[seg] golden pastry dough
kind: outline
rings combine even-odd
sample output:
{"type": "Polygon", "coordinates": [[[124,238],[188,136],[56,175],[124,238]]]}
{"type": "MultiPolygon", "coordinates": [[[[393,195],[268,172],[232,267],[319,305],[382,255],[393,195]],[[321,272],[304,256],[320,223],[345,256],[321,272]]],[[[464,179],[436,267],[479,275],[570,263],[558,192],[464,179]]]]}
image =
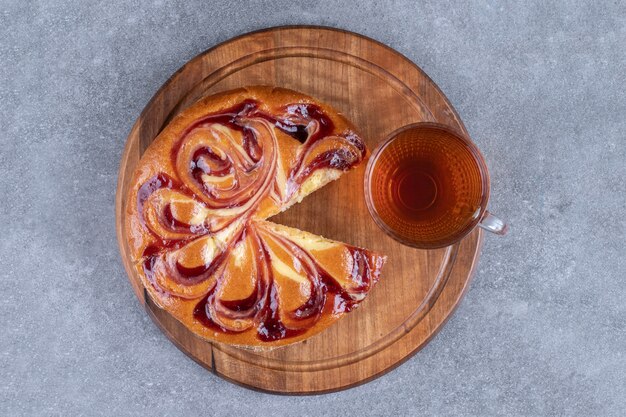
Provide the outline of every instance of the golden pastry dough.
{"type": "Polygon", "coordinates": [[[129,191],[126,222],[132,259],[146,289],[154,301],[199,336],[213,341],[259,348],[280,346],[302,340],[322,331],[361,302],[378,279],[385,257],[366,250],[265,221],[362,162],[366,155],[365,145],[350,123],[330,107],[302,94],[290,90],[267,87],[248,87],[204,98],[176,116],[148,148],[140,160],[129,191]]]}

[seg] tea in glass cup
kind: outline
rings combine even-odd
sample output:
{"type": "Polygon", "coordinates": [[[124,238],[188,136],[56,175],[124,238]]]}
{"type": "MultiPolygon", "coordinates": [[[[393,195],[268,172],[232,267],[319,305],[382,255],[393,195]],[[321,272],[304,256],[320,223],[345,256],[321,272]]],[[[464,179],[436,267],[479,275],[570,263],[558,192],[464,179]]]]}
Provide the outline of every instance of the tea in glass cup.
{"type": "Polygon", "coordinates": [[[477,226],[498,234],[505,234],[508,228],[502,221],[485,210],[489,199],[489,176],[485,160],[474,143],[464,135],[444,125],[433,123],[418,123],[404,127],[393,133],[374,150],[366,168],[365,181],[365,195],[368,208],[375,222],[387,233],[400,242],[410,246],[426,249],[444,247],[457,242],[477,226]]]}

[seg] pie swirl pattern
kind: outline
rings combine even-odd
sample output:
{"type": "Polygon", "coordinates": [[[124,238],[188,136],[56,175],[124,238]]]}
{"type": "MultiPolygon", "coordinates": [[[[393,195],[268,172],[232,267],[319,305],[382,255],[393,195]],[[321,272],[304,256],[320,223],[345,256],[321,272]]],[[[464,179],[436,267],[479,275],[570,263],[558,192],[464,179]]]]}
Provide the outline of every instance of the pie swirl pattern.
{"type": "Polygon", "coordinates": [[[127,206],[131,253],[145,288],[156,302],[198,335],[216,341],[256,347],[283,345],[304,339],[326,328],[345,313],[358,306],[378,279],[385,257],[366,250],[268,222],[264,220],[298,202],[306,195],[361,163],[366,155],[365,145],[350,123],[330,108],[294,91],[264,87],[252,87],[205,98],[184,111],[167,126],[142,157],[131,188],[127,206]]]}

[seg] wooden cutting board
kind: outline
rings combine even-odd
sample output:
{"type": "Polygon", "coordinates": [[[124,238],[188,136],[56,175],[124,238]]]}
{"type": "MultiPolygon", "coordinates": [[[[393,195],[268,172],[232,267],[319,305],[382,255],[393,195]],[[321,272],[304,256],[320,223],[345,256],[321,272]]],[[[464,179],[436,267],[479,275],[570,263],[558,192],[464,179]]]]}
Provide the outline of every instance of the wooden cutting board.
{"type": "Polygon", "coordinates": [[[195,336],[166,312],[157,307],[148,296],[131,264],[125,230],[125,199],[131,176],[142,153],[173,116],[202,96],[247,85],[273,85],[297,90],[331,104],[358,126],[370,150],[389,133],[406,124],[422,121],[435,121],[465,131],[459,116],[440,90],[419,67],[391,48],[358,34],[323,27],[277,27],[240,36],[210,49],[188,62],[163,85],[147,105],[130,132],[121,161],[116,199],[116,226],[121,254],[130,281],[138,298],[158,326],[179,348],[204,367],[229,380],[246,386],[278,393],[309,394],[340,390],[368,381],[399,365],[426,344],[446,321],[461,299],[473,273],[481,249],[482,235],[479,228],[455,246],[439,250],[425,251],[405,247],[385,235],[368,215],[363,194],[363,174],[365,165],[309,196],[300,204],[271,220],[383,253],[389,256],[379,283],[359,308],[325,331],[301,343],[267,352],[259,352],[207,342],[195,336]]]}

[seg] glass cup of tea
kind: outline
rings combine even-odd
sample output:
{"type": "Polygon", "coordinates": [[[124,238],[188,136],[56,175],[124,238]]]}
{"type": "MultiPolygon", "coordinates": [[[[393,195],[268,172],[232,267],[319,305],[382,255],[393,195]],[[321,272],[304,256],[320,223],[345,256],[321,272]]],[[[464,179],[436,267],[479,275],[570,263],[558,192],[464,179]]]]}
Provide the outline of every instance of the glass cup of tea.
{"type": "Polygon", "coordinates": [[[496,234],[505,235],[509,227],[505,223],[487,211],[490,189],[489,173],[484,158],[474,143],[465,135],[442,124],[423,122],[409,125],[398,129],[381,142],[373,152],[366,169],[364,186],[367,206],[374,221],[389,235],[405,245],[423,249],[434,249],[451,245],[461,240],[477,226],[496,234]]]}

